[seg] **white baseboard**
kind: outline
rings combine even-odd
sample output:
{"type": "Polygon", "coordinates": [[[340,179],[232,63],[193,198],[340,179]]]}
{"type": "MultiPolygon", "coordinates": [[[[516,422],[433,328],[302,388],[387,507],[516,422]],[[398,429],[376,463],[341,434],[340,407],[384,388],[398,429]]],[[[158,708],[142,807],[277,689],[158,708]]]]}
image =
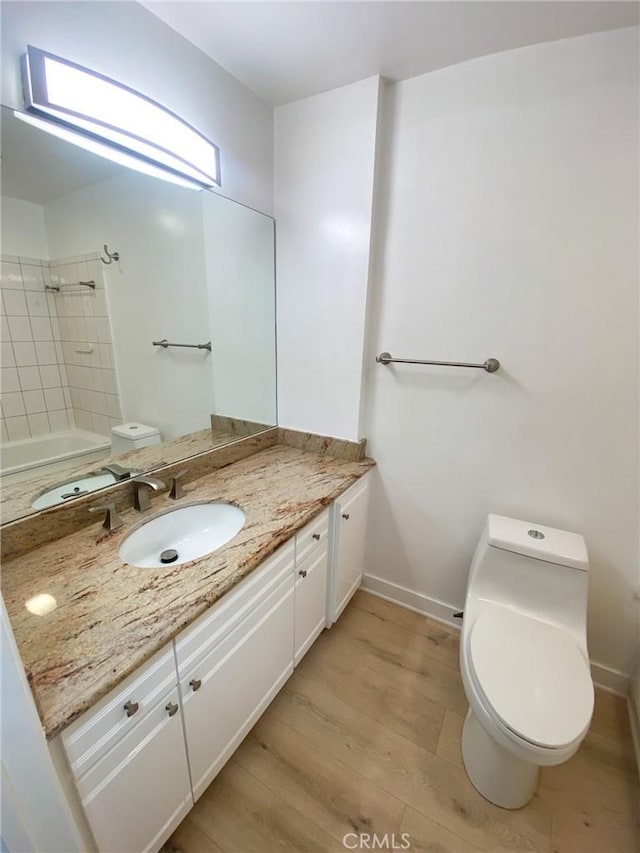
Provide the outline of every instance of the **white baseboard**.
{"type": "MultiPolygon", "coordinates": [[[[411,590],[402,586],[372,575],[364,574],[362,581],[362,589],[382,598],[456,628],[460,631],[462,620],[453,618],[453,613],[457,612],[460,608],[411,590]]],[[[608,692],[625,697],[629,694],[630,679],[628,675],[592,661],[591,666],[592,677],[595,684],[608,692]]]]}
{"type": "Polygon", "coordinates": [[[621,672],[605,666],[591,660],[590,664],[592,677],[595,684],[602,689],[610,693],[626,698],[629,694],[630,680],[629,676],[621,672]]]}
{"type": "Polygon", "coordinates": [[[437,621],[448,625],[460,630],[462,620],[453,618],[453,613],[460,611],[459,607],[446,603],[372,575],[364,574],[362,581],[362,589],[380,597],[427,616],[437,621]]]}

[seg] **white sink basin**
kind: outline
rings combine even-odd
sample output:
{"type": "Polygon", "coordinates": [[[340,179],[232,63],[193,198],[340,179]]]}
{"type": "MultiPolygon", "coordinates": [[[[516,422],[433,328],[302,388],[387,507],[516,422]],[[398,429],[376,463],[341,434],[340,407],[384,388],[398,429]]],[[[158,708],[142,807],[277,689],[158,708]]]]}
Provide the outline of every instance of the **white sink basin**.
{"type": "Polygon", "coordinates": [[[116,479],[110,472],[104,472],[71,481],[55,486],[36,496],[31,505],[35,509],[44,509],[61,503],[84,494],[98,490],[115,483],[116,479]]]}
{"type": "Polygon", "coordinates": [[[120,546],[119,555],[123,562],[139,568],[159,568],[178,565],[212,553],[232,539],[243,528],[246,518],[245,513],[240,509],[228,503],[206,503],[184,506],[160,515],[144,524],[129,534],[120,546]]]}

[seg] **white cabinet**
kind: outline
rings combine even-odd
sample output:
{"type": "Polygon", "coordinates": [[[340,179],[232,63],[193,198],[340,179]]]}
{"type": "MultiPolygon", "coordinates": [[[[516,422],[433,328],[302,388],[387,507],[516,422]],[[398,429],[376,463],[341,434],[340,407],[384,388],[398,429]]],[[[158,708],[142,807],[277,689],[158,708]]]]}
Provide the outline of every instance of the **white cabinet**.
{"type": "Polygon", "coordinates": [[[366,525],[369,494],[369,475],[365,475],[345,492],[334,504],[333,537],[333,559],[329,590],[328,603],[327,624],[332,624],[337,620],[348,602],[360,585],[364,569],[366,525]]]}
{"type": "Polygon", "coordinates": [[[87,817],[100,851],[119,853],[123,851],[156,851],[192,807],[193,803],[184,746],[184,738],[180,719],[178,691],[177,687],[161,700],[130,733],[125,736],[111,752],[77,783],[87,817]]]}
{"type": "Polygon", "coordinates": [[[76,788],[100,853],[156,851],[191,808],[286,681],[324,627],[333,623],[359,584],[363,572],[365,525],[368,490],[366,477],[350,488],[333,506],[318,515],[288,542],[156,655],[72,725],[60,736],[76,788]]]}
{"type": "Polygon", "coordinates": [[[329,551],[329,510],[325,510],[319,517],[304,528],[296,537],[295,621],[294,636],[294,664],[297,665],[325,626],[326,620],[326,592],[329,551]]]}
{"type": "Polygon", "coordinates": [[[156,851],[193,805],[190,781],[185,751],[173,650],[169,648],[159,653],[64,732],[62,738],[85,814],[101,853],[120,853],[124,851],[156,851]]]}
{"type": "Polygon", "coordinates": [[[194,626],[187,629],[176,641],[176,653],[184,711],[185,730],[192,780],[194,799],[198,799],[293,671],[294,595],[294,552],[292,543],[275,554],[242,585],[223,599],[225,609],[221,614],[215,606],[194,626]]]}

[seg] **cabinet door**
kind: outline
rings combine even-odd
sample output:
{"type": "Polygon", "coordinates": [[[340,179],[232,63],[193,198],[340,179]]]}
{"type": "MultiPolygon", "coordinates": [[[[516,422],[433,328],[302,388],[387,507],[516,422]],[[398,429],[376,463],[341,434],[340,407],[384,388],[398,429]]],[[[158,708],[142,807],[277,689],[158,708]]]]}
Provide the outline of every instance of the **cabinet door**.
{"type": "Polygon", "coordinates": [[[330,623],[335,622],[360,584],[364,570],[365,538],[369,488],[367,475],[340,497],[335,504],[335,541],[332,590],[330,601],[330,623]]]}
{"type": "Polygon", "coordinates": [[[294,662],[296,666],[325,626],[326,602],[326,592],[328,557],[328,550],[325,542],[324,546],[319,548],[296,568],[295,595],[295,615],[294,662]]]}
{"type": "Polygon", "coordinates": [[[85,813],[101,853],[156,851],[193,805],[179,705],[177,685],[125,736],[77,782],[85,813]]]}
{"type": "Polygon", "coordinates": [[[292,566],[276,588],[256,606],[254,610],[181,679],[187,745],[195,800],[200,796],[293,671],[294,593],[292,566]]]}
{"type": "Polygon", "coordinates": [[[131,731],[138,726],[147,713],[154,709],[169,691],[176,686],[177,679],[173,647],[169,645],[161,650],[64,731],[61,737],[74,777],[80,779],[131,731]],[[132,709],[126,713],[127,705],[132,709]]]}

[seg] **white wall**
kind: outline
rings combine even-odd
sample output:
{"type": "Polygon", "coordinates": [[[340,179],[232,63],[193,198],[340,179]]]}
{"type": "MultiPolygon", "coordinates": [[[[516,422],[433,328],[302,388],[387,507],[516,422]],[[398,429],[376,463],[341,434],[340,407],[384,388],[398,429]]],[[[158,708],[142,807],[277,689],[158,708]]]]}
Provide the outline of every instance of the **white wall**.
{"type": "Polygon", "coordinates": [[[373,195],[374,162],[380,81],[377,77],[277,108],[274,115],[275,157],[275,203],[277,227],[278,419],[281,426],[352,439],[358,439],[360,410],[363,346],[373,195]]]}
{"type": "Polygon", "coordinates": [[[62,853],[73,853],[87,850],[88,846],[71,814],[51,759],[48,746],[12,631],[3,600],[0,611],[0,662],[3,705],[1,736],[1,841],[2,850],[32,853],[44,850],[62,853]]]}
{"type": "Polygon", "coordinates": [[[175,112],[220,146],[223,194],[268,213],[272,213],[272,176],[273,154],[272,109],[197,48],[140,5],[132,2],[13,2],[2,2],[2,104],[16,108],[23,108],[19,61],[28,44],[56,53],[109,76],[142,92],[175,112]]]}
{"type": "Polygon", "coordinates": [[[628,674],[635,648],[638,615],[631,595],[638,582],[638,32],[632,28],[541,45],[482,58],[389,87],[386,186],[381,198],[384,238],[378,247],[367,361],[369,450],[378,463],[368,542],[368,571],[374,575],[457,608],[463,605],[469,562],[487,512],[495,512],[584,533],[591,558],[589,621],[590,653],[600,663],[628,674]],[[504,365],[497,374],[459,369],[375,365],[374,356],[383,349],[399,357],[478,361],[495,355],[504,365]]]}
{"type": "Polygon", "coordinates": [[[2,238],[0,250],[5,255],[21,256],[36,259],[49,259],[49,253],[44,220],[43,208],[39,205],[17,199],[2,196],[0,200],[1,206],[2,238]]]}
{"type": "Polygon", "coordinates": [[[276,383],[274,253],[275,236],[273,219],[241,205],[232,203],[211,193],[202,193],[202,207],[206,285],[209,308],[209,326],[213,347],[212,363],[213,375],[213,413],[269,424],[276,424],[276,383]]]}
{"type": "Polygon", "coordinates": [[[203,194],[132,172],[126,172],[121,176],[95,184],[45,205],[45,218],[52,257],[65,257],[98,250],[105,242],[120,253],[120,261],[104,267],[103,271],[110,312],[123,419],[140,421],[158,427],[165,440],[207,427],[213,407],[212,355],[205,351],[152,347],[152,341],[165,338],[173,342],[198,343],[210,340],[205,276],[201,207],[203,194]]]}

